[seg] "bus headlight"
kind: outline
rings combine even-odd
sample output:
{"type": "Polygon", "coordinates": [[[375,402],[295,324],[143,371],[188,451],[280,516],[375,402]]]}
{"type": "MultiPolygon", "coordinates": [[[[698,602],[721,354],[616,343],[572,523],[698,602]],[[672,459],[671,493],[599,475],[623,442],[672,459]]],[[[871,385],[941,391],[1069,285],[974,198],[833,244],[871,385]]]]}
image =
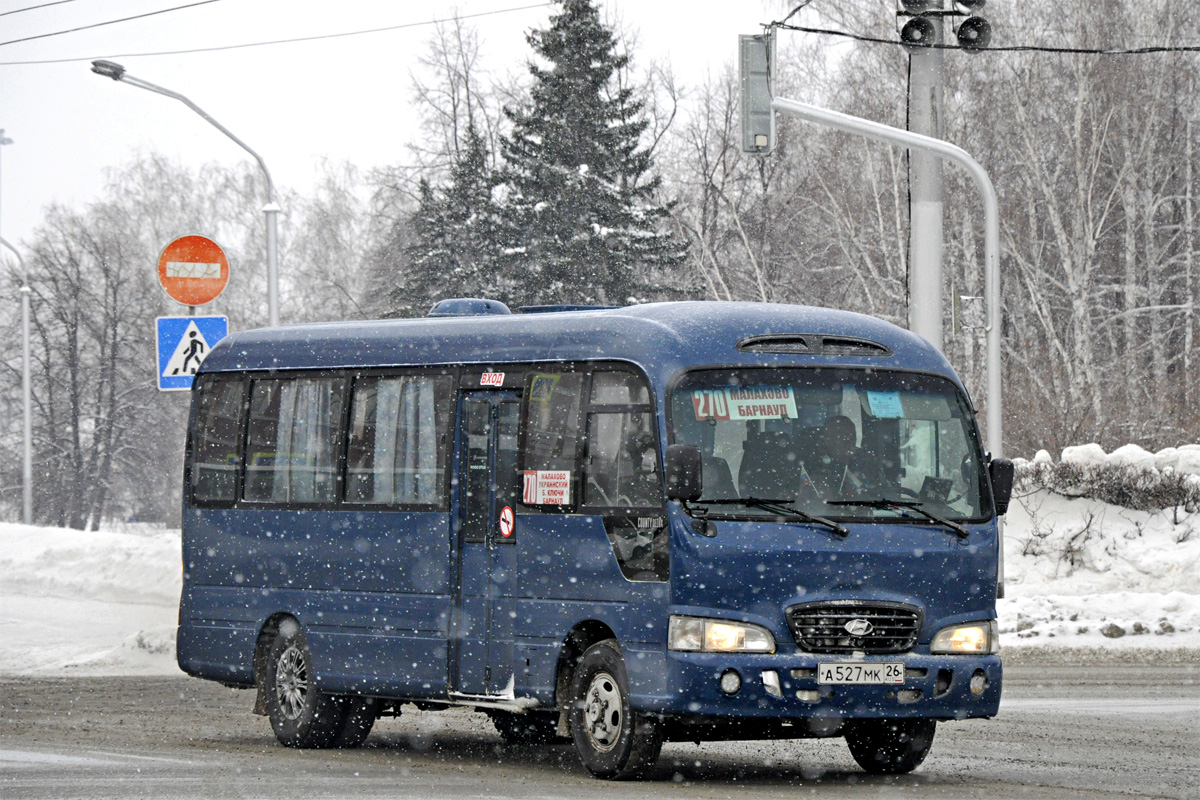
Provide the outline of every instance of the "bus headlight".
{"type": "Polygon", "coordinates": [[[670,650],[698,652],[741,652],[774,653],[775,643],[770,632],[764,628],[747,623],[739,623],[730,621],[671,615],[670,619],[668,641],[670,650]]]}
{"type": "Polygon", "coordinates": [[[931,654],[990,654],[998,651],[999,641],[997,624],[995,620],[956,625],[944,628],[934,636],[930,646],[931,654]]]}

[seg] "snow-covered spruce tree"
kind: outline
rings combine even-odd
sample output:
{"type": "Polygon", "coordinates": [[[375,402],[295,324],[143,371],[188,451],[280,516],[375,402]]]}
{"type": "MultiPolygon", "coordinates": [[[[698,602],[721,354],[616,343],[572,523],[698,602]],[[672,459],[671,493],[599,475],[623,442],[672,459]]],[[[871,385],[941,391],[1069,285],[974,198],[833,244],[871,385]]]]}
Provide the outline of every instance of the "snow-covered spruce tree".
{"type": "Polygon", "coordinates": [[[449,183],[443,187],[434,187],[424,178],[419,185],[419,206],[409,221],[410,243],[403,247],[407,262],[403,281],[392,289],[391,308],[400,315],[417,316],[425,314],[433,303],[440,299],[461,296],[485,296],[503,300],[508,299],[508,287],[496,277],[498,256],[504,249],[497,209],[491,197],[497,175],[490,169],[484,142],[472,126],[468,128],[464,150],[452,169],[449,183]]]}
{"type": "Polygon", "coordinates": [[[550,28],[532,32],[526,39],[547,65],[529,64],[533,80],[528,102],[522,108],[505,108],[512,132],[501,138],[504,188],[503,221],[513,245],[505,249],[505,274],[515,280],[515,300],[531,304],[562,303],[621,304],[670,295],[677,281],[671,273],[683,261],[686,245],[662,228],[670,208],[655,201],[661,178],[652,173],[653,157],[640,140],[648,124],[643,114],[644,102],[618,80],[630,57],[619,50],[612,31],[603,24],[591,0],[561,0],[562,12],[552,17],[550,28]]]}

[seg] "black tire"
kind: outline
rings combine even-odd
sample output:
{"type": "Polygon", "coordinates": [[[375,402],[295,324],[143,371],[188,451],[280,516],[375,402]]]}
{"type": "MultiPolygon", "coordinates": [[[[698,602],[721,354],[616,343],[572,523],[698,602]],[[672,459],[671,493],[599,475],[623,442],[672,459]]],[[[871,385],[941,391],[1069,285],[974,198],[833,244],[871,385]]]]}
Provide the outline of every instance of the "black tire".
{"type": "Polygon", "coordinates": [[[369,734],[378,716],[379,704],[375,698],[354,696],[338,698],[339,703],[343,708],[344,716],[341,729],[335,741],[333,746],[339,748],[354,748],[360,746],[369,734]]]}
{"type": "Polygon", "coordinates": [[[345,721],[346,705],[334,697],[323,693],[315,688],[311,657],[302,628],[292,620],[283,624],[272,643],[265,674],[267,708],[272,727],[279,742],[285,746],[299,748],[327,748],[336,746],[345,721]]]}
{"type": "Polygon", "coordinates": [[[884,720],[851,720],[846,722],[845,737],[852,756],[866,772],[874,774],[904,774],[912,771],[924,761],[932,746],[937,722],[928,719],[884,720]]]}
{"type": "Polygon", "coordinates": [[[509,745],[542,745],[562,740],[556,735],[557,719],[555,714],[542,712],[529,712],[522,714],[500,711],[490,711],[489,714],[496,729],[504,742],[509,745]]]}
{"type": "Polygon", "coordinates": [[[636,714],[630,704],[626,669],[616,641],[609,639],[591,646],[579,661],[572,679],[570,694],[569,727],[575,747],[584,766],[593,776],[603,779],[620,779],[638,776],[654,764],[660,752],[663,738],[661,722],[655,718],[636,714]]]}

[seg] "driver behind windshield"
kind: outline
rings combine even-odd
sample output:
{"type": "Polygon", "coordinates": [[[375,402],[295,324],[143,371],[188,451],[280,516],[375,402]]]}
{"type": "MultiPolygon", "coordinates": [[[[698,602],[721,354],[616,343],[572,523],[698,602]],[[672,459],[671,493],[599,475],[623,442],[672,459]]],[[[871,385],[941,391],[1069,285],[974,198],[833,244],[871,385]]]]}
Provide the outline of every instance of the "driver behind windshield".
{"type": "Polygon", "coordinates": [[[805,465],[810,478],[814,481],[821,496],[827,499],[838,497],[856,497],[879,492],[885,485],[883,475],[874,457],[867,451],[857,446],[857,430],[852,420],[845,416],[837,415],[828,418],[822,427],[821,438],[825,451],[813,465],[805,465]]]}

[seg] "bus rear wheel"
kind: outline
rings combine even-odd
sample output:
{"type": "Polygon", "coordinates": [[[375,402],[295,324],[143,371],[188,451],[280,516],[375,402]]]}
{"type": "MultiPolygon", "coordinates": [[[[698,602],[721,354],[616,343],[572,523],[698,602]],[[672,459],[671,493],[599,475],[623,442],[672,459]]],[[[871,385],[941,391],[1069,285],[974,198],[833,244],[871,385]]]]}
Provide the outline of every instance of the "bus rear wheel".
{"type": "Polygon", "coordinates": [[[596,778],[615,779],[636,777],[654,764],[660,752],[663,738],[661,724],[657,719],[637,715],[631,707],[626,669],[616,641],[611,639],[597,643],[586,650],[576,668],[571,685],[569,727],[575,747],[585,768],[596,778]]]}
{"type": "Polygon", "coordinates": [[[873,774],[902,774],[910,772],[922,763],[931,749],[936,729],[936,721],[924,719],[849,720],[846,724],[845,736],[850,752],[858,764],[866,771],[873,774]]]}
{"type": "Polygon", "coordinates": [[[311,657],[303,631],[297,623],[291,621],[282,625],[272,644],[266,671],[266,696],[268,716],[278,741],[285,746],[299,748],[327,748],[337,746],[346,718],[346,706],[336,698],[319,691],[315,686],[311,657]]]}
{"type": "Polygon", "coordinates": [[[352,696],[348,696],[337,699],[343,707],[344,716],[342,725],[334,743],[334,747],[346,749],[358,747],[366,739],[379,715],[379,703],[375,698],[352,696]]]}

